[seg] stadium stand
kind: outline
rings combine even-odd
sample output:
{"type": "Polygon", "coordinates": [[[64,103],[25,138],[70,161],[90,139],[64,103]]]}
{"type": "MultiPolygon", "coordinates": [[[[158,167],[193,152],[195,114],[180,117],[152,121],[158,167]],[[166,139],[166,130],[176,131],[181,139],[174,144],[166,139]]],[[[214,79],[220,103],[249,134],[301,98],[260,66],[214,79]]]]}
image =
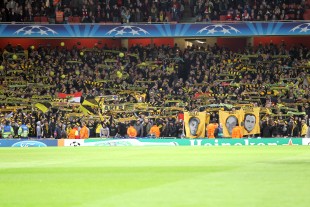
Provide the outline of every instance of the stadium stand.
{"type": "MultiPolygon", "coordinates": [[[[148,137],[151,126],[157,124],[163,137],[184,137],[183,110],[192,111],[205,111],[201,104],[206,100],[217,110],[208,110],[211,121],[219,122],[218,110],[236,110],[228,106],[243,104],[261,107],[265,110],[261,115],[260,134],[254,135],[265,137],[297,137],[303,134],[303,123],[309,124],[310,109],[309,104],[309,65],[310,49],[301,44],[287,47],[285,43],[277,44],[271,43],[254,47],[250,45],[236,52],[224,47],[214,46],[189,46],[183,50],[176,45],[152,45],[144,46],[136,45],[126,48],[97,45],[91,49],[79,47],[68,48],[63,45],[57,47],[34,45],[28,48],[8,44],[5,48],[1,48],[0,80],[1,84],[1,129],[5,126],[6,120],[10,120],[17,136],[17,131],[21,123],[26,123],[30,130],[29,137],[56,137],[54,132],[59,124],[63,132],[62,138],[67,137],[73,129],[80,129],[82,122],[87,122],[90,137],[102,135],[126,137],[126,128],[131,122],[137,130],[137,137],[148,137]],[[100,133],[103,127],[111,132],[100,133]],[[44,134],[38,135],[38,126],[44,134]],[[71,102],[63,102],[64,97],[71,102]]],[[[175,0],[143,1],[49,0],[45,1],[15,0],[5,0],[0,3],[0,22],[19,22],[50,23],[102,23],[115,24],[135,22],[164,22],[177,23],[191,16],[196,22],[225,21],[289,21],[310,19],[309,1],[299,0],[276,0],[272,1],[258,0],[253,1],[202,0],[180,1],[175,0]]]]}
{"type": "MultiPolygon", "coordinates": [[[[56,123],[61,122],[67,135],[74,126],[81,127],[81,120],[87,120],[91,138],[99,134],[102,124],[106,124],[109,128],[115,122],[115,135],[126,136],[126,131],[121,129],[132,121],[141,120],[140,124],[146,131],[149,122],[143,122],[145,117],[149,117],[151,122],[157,123],[161,129],[161,136],[174,137],[182,137],[183,127],[180,121],[182,114],[181,109],[202,111],[206,109],[200,106],[203,100],[208,99],[211,104],[233,104],[244,104],[251,103],[261,107],[266,107],[271,110],[262,117],[261,129],[263,137],[294,136],[300,136],[302,120],[307,120],[310,110],[308,102],[309,98],[309,71],[308,62],[310,54],[309,49],[301,45],[287,48],[284,42],[278,45],[271,43],[267,45],[260,45],[255,48],[249,46],[236,53],[216,45],[204,47],[193,46],[182,50],[176,46],[148,46],[144,47],[136,45],[128,49],[124,48],[109,48],[105,45],[91,49],[79,49],[75,48],[40,46],[25,48],[9,45],[2,49],[1,84],[1,91],[2,121],[9,119],[17,129],[18,123],[24,122],[29,125],[31,138],[36,136],[36,126],[39,122],[40,127],[49,126],[48,133],[42,137],[53,137],[56,123]],[[174,107],[176,111],[167,112],[157,111],[162,107],[174,107]],[[64,96],[69,99],[76,98],[70,103],[63,103],[60,98],[64,96]],[[145,103],[148,107],[147,111],[142,107],[145,103]],[[132,113],[132,105],[138,108],[132,113]],[[158,117],[157,113],[161,113],[163,118],[158,117]],[[18,56],[10,55],[14,51],[18,56]],[[33,100],[37,100],[36,104],[32,104],[33,100]],[[233,84],[227,84],[233,79],[233,84]],[[284,103],[286,107],[280,105],[284,103]],[[175,102],[170,100],[179,100],[175,102]]],[[[211,111],[210,118],[218,120],[218,114],[211,111]]],[[[147,136],[146,132],[141,132],[138,136],[147,136]]]]}
{"type": "Polygon", "coordinates": [[[145,1],[103,1],[91,0],[87,1],[71,0],[48,0],[44,1],[38,0],[33,1],[25,0],[4,0],[0,5],[0,22],[22,22],[79,23],[122,22],[120,23],[139,22],[182,22],[182,19],[189,22],[191,16],[195,18],[195,21],[248,21],[305,20],[310,19],[309,1],[301,0],[279,0],[273,1],[257,0],[239,1],[217,0],[199,0],[183,1],[175,0],[145,1]]]}

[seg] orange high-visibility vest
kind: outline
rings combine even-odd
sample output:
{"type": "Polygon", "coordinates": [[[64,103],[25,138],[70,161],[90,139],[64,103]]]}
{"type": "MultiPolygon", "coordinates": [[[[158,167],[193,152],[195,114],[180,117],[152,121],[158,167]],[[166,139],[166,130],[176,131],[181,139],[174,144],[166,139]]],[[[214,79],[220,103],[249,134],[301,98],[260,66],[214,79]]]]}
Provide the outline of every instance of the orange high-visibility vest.
{"type": "Polygon", "coordinates": [[[232,138],[242,138],[243,136],[242,129],[243,128],[239,126],[235,126],[232,131],[232,138]]]}
{"type": "Polygon", "coordinates": [[[137,132],[135,128],[132,126],[130,126],[127,130],[127,135],[132,138],[135,138],[137,136],[137,132]]]}

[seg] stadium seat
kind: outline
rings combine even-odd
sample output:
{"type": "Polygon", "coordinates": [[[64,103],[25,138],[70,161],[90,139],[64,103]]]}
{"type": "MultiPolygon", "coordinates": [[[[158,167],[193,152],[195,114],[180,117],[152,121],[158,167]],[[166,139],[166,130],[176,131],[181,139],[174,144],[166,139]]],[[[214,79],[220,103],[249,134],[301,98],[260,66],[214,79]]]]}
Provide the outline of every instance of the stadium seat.
{"type": "Polygon", "coordinates": [[[81,21],[80,17],[73,17],[73,23],[80,23],[81,21]]]}
{"type": "Polygon", "coordinates": [[[73,23],[73,17],[71,16],[68,17],[68,22],[71,23],[73,23]]]}
{"type": "Polygon", "coordinates": [[[168,21],[171,21],[171,13],[170,12],[166,12],[166,16],[168,19],[168,21]]]}
{"type": "Polygon", "coordinates": [[[41,17],[34,17],[34,22],[36,23],[40,23],[41,21],[41,17]]]}
{"type": "Polygon", "coordinates": [[[310,9],[307,9],[303,15],[304,20],[309,20],[310,18],[310,9]]]}
{"type": "Polygon", "coordinates": [[[220,15],[220,21],[226,21],[226,15],[220,15]]]}
{"type": "Polygon", "coordinates": [[[294,19],[295,18],[295,14],[288,14],[288,16],[290,19],[294,19]]]}
{"type": "Polygon", "coordinates": [[[122,23],[117,22],[106,22],[106,24],[113,25],[118,25],[122,23]]]}
{"type": "Polygon", "coordinates": [[[41,16],[41,23],[49,23],[48,18],[45,16],[41,16]]]}

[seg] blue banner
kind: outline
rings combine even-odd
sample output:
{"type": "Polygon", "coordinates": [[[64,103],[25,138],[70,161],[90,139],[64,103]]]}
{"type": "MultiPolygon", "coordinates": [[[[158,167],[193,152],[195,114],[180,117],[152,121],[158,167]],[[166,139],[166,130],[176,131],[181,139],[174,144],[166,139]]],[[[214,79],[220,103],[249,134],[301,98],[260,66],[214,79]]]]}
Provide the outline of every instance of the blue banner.
{"type": "Polygon", "coordinates": [[[34,24],[0,24],[0,37],[14,37],[59,38],[84,37],[126,38],[171,37],[229,37],[252,36],[276,36],[280,35],[291,36],[310,35],[310,22],[239,22],[237,23],[215,23],[179,24],[116,24],[111,25],[93,24],[67,24],[63,25],[43,24],[38,25],[34,24]]]}
{"type": "Polygon", "coordinates": [[[11,139],[5,140],[7,139],[1,139],[0,142],[0,147],[43,147],[54,146],[58,146],[58,140],[36,140],[18,139],[11,139]]]}

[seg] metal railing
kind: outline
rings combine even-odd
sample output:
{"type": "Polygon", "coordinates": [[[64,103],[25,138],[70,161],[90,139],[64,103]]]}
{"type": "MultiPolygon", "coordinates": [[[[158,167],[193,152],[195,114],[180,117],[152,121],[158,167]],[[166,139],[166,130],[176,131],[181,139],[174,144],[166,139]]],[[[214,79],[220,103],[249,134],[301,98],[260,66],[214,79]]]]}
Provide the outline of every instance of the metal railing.
{"type": "Polygon", "coordinates": [[[22,24],[20,25],[27,24],[47,24],[54,25],[52,24],[59,25],[75,25],[79,24],[88,25],[141,25],[160,24],[200,24],[223,23],[227,24],[248,23],[268,23],[275,22],[273,23],[280,22],[284,23],[297,22],[309,22],[310,24],[310,20],[288,20],[260,21],[228,21],[212,20],[214,21],[206,22],[178,22],[174,21],[166,22],[131,22],[127,23],[115,22],[109,22],[89,23],[85,23],[81,22],[77,23],[73,22],[61,23],[38,22],[0,22],[0,26],[2,24],[8,24],[12,25],[17,24],[17,25],[22,24]]]}

